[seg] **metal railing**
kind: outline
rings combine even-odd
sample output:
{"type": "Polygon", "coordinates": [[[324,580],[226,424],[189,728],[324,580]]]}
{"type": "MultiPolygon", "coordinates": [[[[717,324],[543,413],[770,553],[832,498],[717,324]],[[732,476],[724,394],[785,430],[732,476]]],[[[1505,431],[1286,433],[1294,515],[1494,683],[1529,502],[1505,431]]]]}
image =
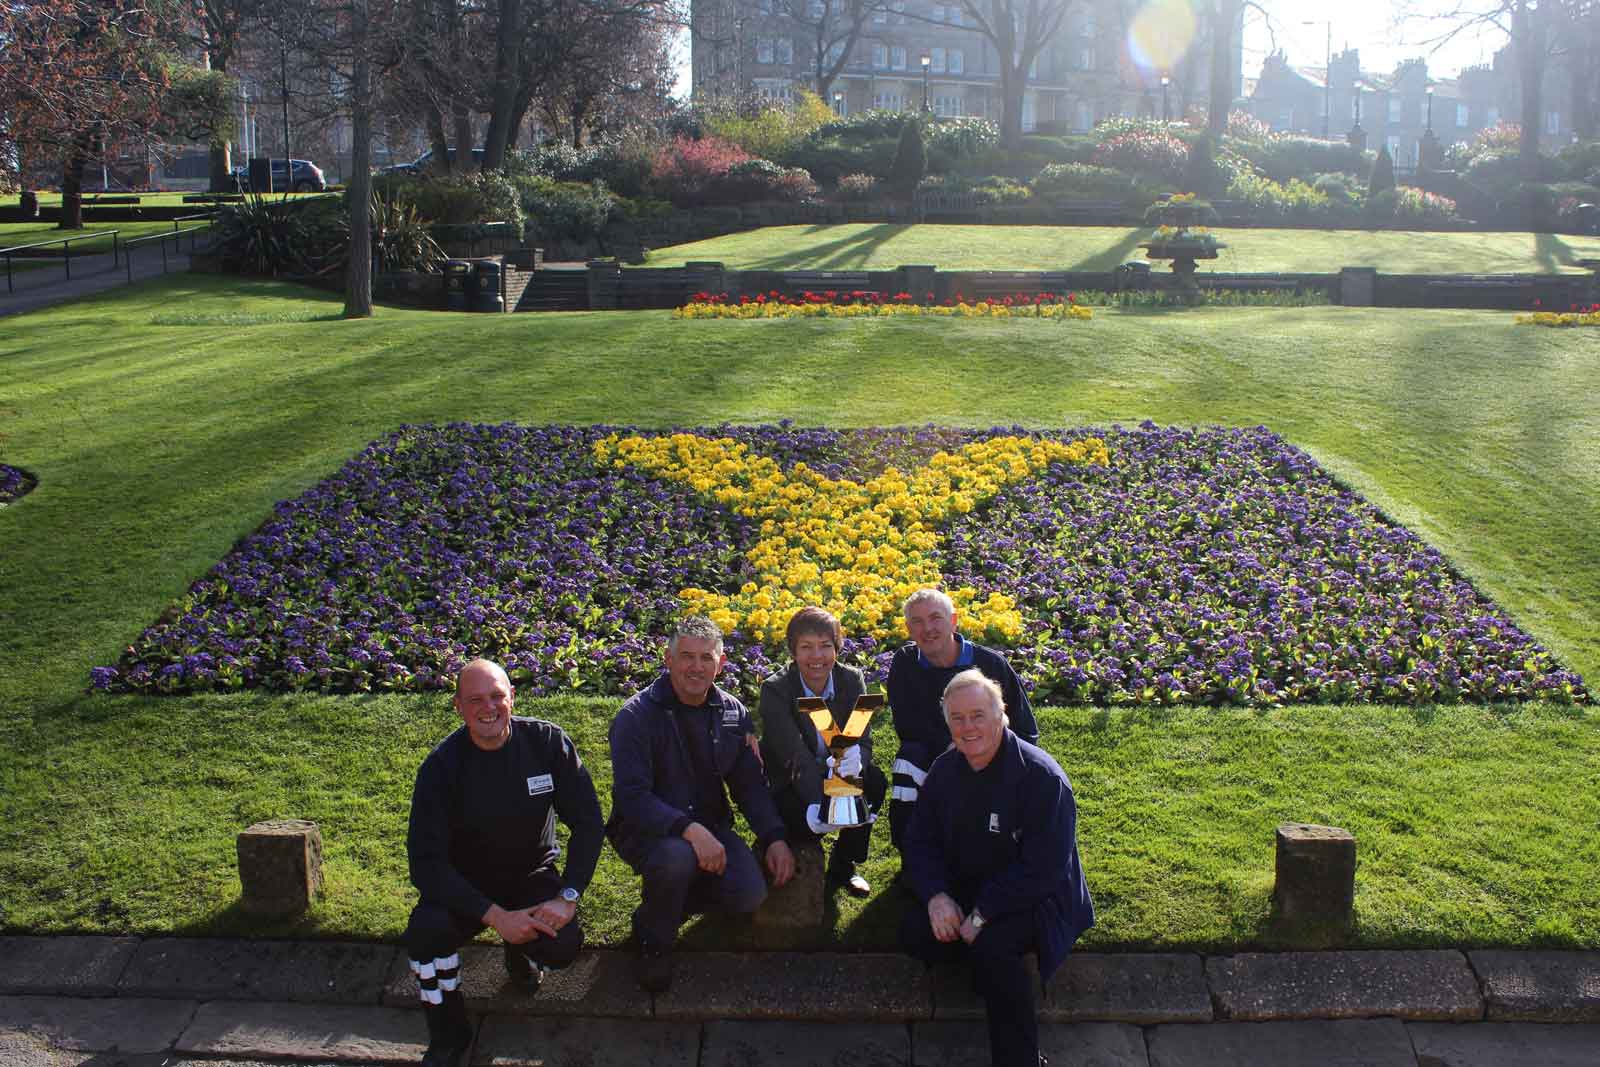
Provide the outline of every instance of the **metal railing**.
{"type": "Polygon", "coordinates": [[[67,280],[71,279],[71,244],[77,241],[100,240],[109,235],[112,240],[113,270],[117,264],[119,256],[119,230],[113,229],[108,231],[103,231],[0,249],[0,254],[5,257],[8,293],[14,293],[13,268],[13,254],[17,252],[50,247],[58,244],[63,246],[63,260],[67,280]]]}
{"type": "Polygon", "coordinates": [[[154,243],[161,248],[163,273],[167,273],[169,264],[167,246],[168,242],[172,242],[176,249],[181,249],[182,237],[189,235],[191,254],[195,249],[199,233],[209,231],[214,225],[214,217],[206,213],[173,219],[174,227],[173,232],[152,234],[124,242],[123,246],[127,280],[132,283],[132,250],[154,243]],[[180,228],[178,222],[205,219],[204,225],[180,228]]]}

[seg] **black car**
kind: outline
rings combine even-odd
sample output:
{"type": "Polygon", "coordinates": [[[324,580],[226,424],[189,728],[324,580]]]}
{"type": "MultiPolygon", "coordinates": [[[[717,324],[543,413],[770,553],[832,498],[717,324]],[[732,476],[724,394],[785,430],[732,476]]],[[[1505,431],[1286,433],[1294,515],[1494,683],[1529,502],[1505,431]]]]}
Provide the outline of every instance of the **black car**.
{"type": "MultiPolygon", "coordinates": [[[[378,172],[385,175],[419,175],[427,172],[435,153],[431,148],[416,159],[409,163],[395,165],[384,168],[378,172]]],[[[474,170],[481,169],[484,153],[484,148],[472,148],[472,165],[474,170]]],[[[455,148],[447,149],[447,159],[453,164],[455,160],[455,148]]]]}
{"type": "MultiPolygon", "coordinates": [[[[293,172],[292,190],[296,192],[323,191],[327,185],[323,171],[310,160],[294,159],[292,163],[293,172]]],[[[284,159],[275,157],[271,161],[271,173],[272,191],[281,192],[286,188],[284,159]]],[[[248,166],[238,166],[233,169],[235,185],[242,192],[251,191],[248,166]]]]}

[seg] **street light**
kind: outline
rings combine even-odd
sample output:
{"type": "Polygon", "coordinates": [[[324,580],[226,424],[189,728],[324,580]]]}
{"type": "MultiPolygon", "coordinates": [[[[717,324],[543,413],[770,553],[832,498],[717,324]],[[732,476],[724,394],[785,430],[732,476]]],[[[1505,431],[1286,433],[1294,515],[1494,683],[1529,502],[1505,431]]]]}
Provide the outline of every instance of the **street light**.
{"type": "Polygon", "coordinates": [[[1160,80],[1162,91],[1162,109],[1163,121],[1169,121],[1170,119],[1168,88],[1170,81],[1168,74],[1163,73],[1160,80]]]}
{"type": "Polygon", "coordinates": [[[1426,91],[1426,118],[1425,120],[1426,132],[1431,133],[1431,116],[1434,91],[1430,86],[1426,91]]]}
{"type": "Polygon", "coordinates": [[[835,91],[833,95],[834,109],[837,115],[843,116],[844,93],[841,91],[835,91]]]}
{"type": "MultiPolygon", "coordinates": [[[[1325,59],[1325,86],[1323,140],[1330,139],[1331,107],[1331,21],[1324,23],[1326,30],[1325,59]]],[[[1305,21],[1301,25],[1316,25],[1316,21],[1305,21]]]]}
{"type": "Polygon", "coordinates": [[[929,53],[923,53],[920,58],[920,63],[922,74],[922,110],[925,114],[929,112],[929,74],[931,59],[929,53]]]}

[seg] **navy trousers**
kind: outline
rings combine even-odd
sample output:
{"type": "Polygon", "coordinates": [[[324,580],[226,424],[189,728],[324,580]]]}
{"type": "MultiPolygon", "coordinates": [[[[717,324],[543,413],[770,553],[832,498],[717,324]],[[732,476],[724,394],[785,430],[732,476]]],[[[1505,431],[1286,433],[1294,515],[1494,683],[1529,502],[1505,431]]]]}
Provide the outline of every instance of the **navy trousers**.
{"type": "MultiPolygon", "coordinates": [[[[440,1004],[440,994],[458,988],[460,959],[457,950],[486,927],[481,918],[453,912],[443,906],[424,900],[413,909],[403,938],[413,971],[418,975],[423,1001],[440,1004]]],[[[529,873],[518,885],[503,887],[487,894],[501,907],[510,910],[530,908],[558,896],[562,881],[552,868],[529,873]]],[[[583,932],[575,917],[553,939],[542,935],[517,947],[533,962],[559,970],[574,961],[583,944],[583,932]]]]}
{"type": "Polygon", "coordinates": [[[919,904],[907,908],[900,931],[903,948],[910,954],[932,964],[953,963],[971,965],[974,988],[985,1003],[993,1067],[1039,1067],[1038,1028],[1032,984],[1023,957],[1035,942],[1033,916],[1026,911],[989,921],[970,946],[960,939],[947,943],[934,937],[926,907],[919,904]]]}
{"type": "Polygon", "coordinates": [[[661,950],[670,949],[685,918],[691,913],[716,911],[738,914],[754,913],[767,896],[767,884],[763,870],[748,846],[730,827],[712,830],[727,852],[723,874],[717,875],[700,870],[692,846],[680,837],[662,837],[651,846],[639,871],[642,877],[642,902],[633,917],[634,934],[642,947],[661,950]]]}

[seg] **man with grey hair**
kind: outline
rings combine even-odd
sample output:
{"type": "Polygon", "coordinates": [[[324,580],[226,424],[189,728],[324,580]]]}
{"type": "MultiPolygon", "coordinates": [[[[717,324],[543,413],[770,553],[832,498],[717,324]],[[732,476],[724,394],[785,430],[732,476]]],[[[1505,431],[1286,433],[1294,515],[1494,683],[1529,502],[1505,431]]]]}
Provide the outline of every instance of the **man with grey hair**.
{"type": "Polygon", "coordinates": [[[619,855],[642,877],[642,902],[632,916],[640,986],[651,992],[663,992],[671,983],[671,950],[684,917],[693,910],[753,914],[767,896],[766,880],[752,850],[734,832],[729,790],[755,834],[767,875],[780,887],[794,874],[794,858],[751,739],[755,732],[746,706],[714,683],[725,663],[722,632],[710,618],[693,616],[680,620],[667,644],[664,673],[626,702],[611,724],[612,811],[606,832],[619,855]]]}
{"type": "Polygon", "coordinates": [[[959,616],[950,597],[936,588],[922,588],[909,595],[903,606],[904,619],[911,642],[893,653],[886,689],[900,746],[895,756],[889,815],[892,843],[903,852],[904,837],[931,761],[950,745],[950,735],[940,709],[941,694],[954,676],[973,667],[999,685],[1015,733],[1032,744],[1038,740],[1038,731],[1027,695],[1015,671],[1000,653],[964,639],[958,631],[959,616]]]}
{"type": "Polygon", "coordinates": [[[975,989],[984,1000],[994,1067],[1037,1067],[1041,1062],[1033,991],[1023,955],[1035,950],[1041,982],[1046,982],[1068,955],[1076,939],[1094,923],[1094,907],[1083,876],[1077,845],[1075,802],[1070,782],[1053,757],[1008,728],[1002,688],[976,668],[955,674],[943,691],[943,707],[952,748],[932,761],[902,850],[909,887],[925,907],[907,910],[900,933],[907,952],[930,962],[970,962],[975,989]]]}

